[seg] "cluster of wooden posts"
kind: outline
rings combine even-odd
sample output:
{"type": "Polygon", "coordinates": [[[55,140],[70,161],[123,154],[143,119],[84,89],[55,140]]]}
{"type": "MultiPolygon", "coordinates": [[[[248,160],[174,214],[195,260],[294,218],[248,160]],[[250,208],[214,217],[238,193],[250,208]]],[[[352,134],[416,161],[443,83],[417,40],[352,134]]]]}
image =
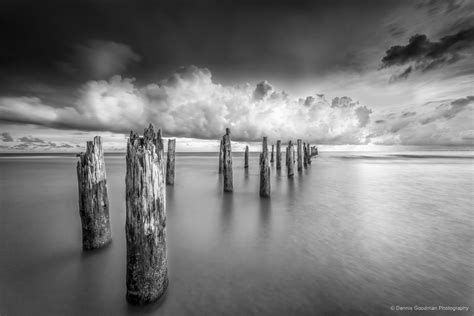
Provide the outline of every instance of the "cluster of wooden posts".
{"type": "MultiPolygon", "coordinates": [[[[171,138],[168,142],[167,160],[165,156],[161,129],[156,132],[151,124],[144,131],[143,137],[132,131],[127,143],[126,162],[126,234],[127,258],[126,281],[127,292],[126,297],[129,302],[135,304],[145,304],[158,300],[164,293],[168,285],[168,273],[166,235],[166,185],[173,185],[175,172],[175,154],[176,140],[171,138]]],[[[78,155],[77,170],[79,197],[79,208],[82,225],[83,250],[97,249],[109,244],[112,240],[104,156],[100,136],[87,143],[86,151],[78,155]]],[[[224,192],[233,192],[232,158],[230,130],[226,128],[226,132],[221,141],[219,157],[219,173],[224,173],[224,192]]],[[[264,136],[260,158],[260,197],[270,197],[270,162],[274,162],[274,146],[272,144],[271,159],[268,152],[267,140],[264,136]]],[[[311,163],[311,156],[317,154],[317,149],[298,140],[296,153],[299,170],[311,163]]],[[[295,148],[290,140],[287,149],[287,162],[288,176],[292,177],[294,173],[293,168],[295,161],[295,148]]],[[[281,169],[281,141],[276,142],[276,155],[277,169],[281,169]]],[[[244,164],[247,169],[249,150],[246,146],[244,164]]]]}
{"type": "MultiPolygon", "coordinates": [[[[296,148],[290,139],[286,148],[286,165],[289,178],[294,177],[294,167],[296,162],[299,173],[311,163],[311,157],[318,155],[318,151],[317,147],[303,142],[298,138],[296,148]]],[[[221,139],[219,157],[219,173],[224,175],[224,192],[233,192],[233,186],[232,161],[230,130],[228,127],[225,134],[221,139]]],[[[260,187],[259,192],[261,197],[269,197],[271,193],[270,176],[270,163],[275,162],[275,145],[272,143],[270,158],[269,155],[267,137],[263,137],[262,144],[262,150],[259,161],[260,169],[260,187]]],[[[281,140],[277,140],[276,145],[276,169],[281,171],[281,162],[282,158],[281,151],[281,140]]],[[[244,157],[244,168],[249,168],[249,147],[246,146],[244,157]]]]}
{"type": "MultiPolygon", "coordinates": [[[[160,129],[156,132],[151,124],[141,137],[132,131],[128,140],[126,156],[126,225],[127,261],[126,280],[127,292],[126,296],[128,301],[135,304],[143,304],[155,301],[162,296],[168,286],[168,272],[166,242],[166,185],[173,185],[175,172],[175,148],[176,140],[171,138],[168,142],[168,154],[165,160],[163,141],[160,129]]],[[[100,137],[95,137],[93,141],[87,142],[86,152],[78,155],[77,170],[79,194],[79,206],[82,228],[83,250],[89,250],[99,248],[108,244],[112,241],[104,157],[100,137]]]]}

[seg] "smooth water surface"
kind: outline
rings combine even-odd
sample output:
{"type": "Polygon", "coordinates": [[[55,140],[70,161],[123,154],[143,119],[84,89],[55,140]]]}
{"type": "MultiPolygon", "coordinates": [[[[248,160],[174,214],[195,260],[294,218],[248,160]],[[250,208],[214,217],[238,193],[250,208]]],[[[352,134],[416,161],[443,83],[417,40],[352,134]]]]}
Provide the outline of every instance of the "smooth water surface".
{"type": "MultiPolygon", "coordinates": [[[[474,301],[474,215],[474,160],[471,152],[391,153],[322,153],[308,168],[289,179],[284,168],[279,172],[272,166],[271,175],[272,195],[270,199],[259,199],[258,155],[252,155],[249,170],[243,170],[243,158],[240,153],[234,156],[234,193],[222,193],[222,181],[217,172],[217,156],[198,154],[178,155],[176,163],[176,185],[167,189],[167,229],[170,284],[166,296],[159,302],[146,307],[129,306],[125,299],[125,158],[121,155],[106,156],[106,165],[114,243],[101,251],[82,252],[75,157],[57,156],[0,157],[1,216],[0,221],[0,315],[131,315],[140,314],[163,315],[378,315],[391,314],[390,306],[469,306],[471,315],[474,301]]],[[[451,313],[431,312],[430,315],[451,313]]]]}

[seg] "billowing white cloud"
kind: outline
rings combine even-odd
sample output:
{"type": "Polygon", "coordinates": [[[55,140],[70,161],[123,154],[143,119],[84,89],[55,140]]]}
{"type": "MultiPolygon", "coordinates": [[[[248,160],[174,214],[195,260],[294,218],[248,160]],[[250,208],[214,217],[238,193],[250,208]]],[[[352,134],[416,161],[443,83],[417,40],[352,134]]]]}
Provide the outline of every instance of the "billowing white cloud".
{"type": "Polygon", "coordinates": [[[338,97],[328,102],[322,93],[296,99],[265,81],[255,85],[224,86],[213,82],[211,73],[208,69],[191,66],[180,69],[166,80],[138,87],[132,79],[115,76],[106,81],[90,81],[83,85],[73,106],[59,108],[43,104],[39,98],[0,98],[0,119],[4,121],[33,124],[54,128],[88,131],[108,131],[127,134],[131,128],[140,131],[150,122],[161,128],[166,136],[206,139],[219,139],[226,127],[230,127],[233,139],[240,141],[256,141],[267,135],[272,142],[277,139],[286,140],[300,138],[313,143],[326,144],[472,144],[472,136],[468,131],[473,129],[466,117],[472,116],[473,101],[472,97],[444,101],[423,106],[415,111],[404,109],[399,113],[383,114],[348,97],[338,97]]]}
{"type": "Polygon", "coordinates": [[[51,127],[67,129],[126,132],[132,129],[140,130],[149,122],[161,127],[166,135],[210,139],[218,139],[226,128],[230,126],[234,140],[257,140],[265,135],[273,139],[290,139],[301,138],[321,143],[366,143],[365,137],[370,133],[364,128],[370,118],[370,109],[355,103],[350,106],[331,106],[322,96],[312,96],[305,99],[313,101],[301,103],[301,99],[292,99],[287,93],[275,91],[268,82],[262,82],[255,88],[247,84],[234,87],[224,86],[214,83],[209,70],[191,66],[177,70],[169,79],[137,88],[132,79],[115,76],[107,81],[89,81],[79,91],[79,95],[73,107],[57,108],[43,104],[38,98],[0,98],[0,116],[6,121],[30,123],[51,127]]]}

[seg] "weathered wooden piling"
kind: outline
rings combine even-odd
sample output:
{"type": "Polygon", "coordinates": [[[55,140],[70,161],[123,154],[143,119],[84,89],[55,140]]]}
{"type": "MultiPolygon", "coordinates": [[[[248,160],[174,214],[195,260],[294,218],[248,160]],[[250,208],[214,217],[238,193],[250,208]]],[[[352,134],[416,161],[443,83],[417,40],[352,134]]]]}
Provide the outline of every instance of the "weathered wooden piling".
{"type": "Polygon", "coordinates": [[[294,144],[293,146],[291,139],[288,144],[288,151],[287,149],[288,155],[288,177],[293,177],[294,173],[294,144]]]}
{"type": "Polygon", "coordinates": [[[274,161],[274,144],[272,144],[271,157],[270,162],[273,163],[274,161]]]}
{"type": "Polygon", "coordinates": [[[311,163],[312,154],[311,153],[311,145],[309,144],[307,144],[308,148],[307,147],[308,151],[308,165],[312,164],[311,163]]]}
{"type": "Polygon", "coordinates": [[[245,149],[244,160],[244,168],[248,168],[248,164],[249,148],[247,145],[245,149]]]}
{"type": "Polygon", "coordinates": [[[279,170],[281,169],[281,141],[279,140],[277,140],[276,147],[276,169],[279,170]]]}
{"type": "Polygon", "coordinates": [[[303,154],[302,141],[303,140],[299,139],[297,141],[297,169],[298,171],[302,171],[303,167],[303,154]]]}
{"type": "Polygon", "coordinates": [[[140,137],[132,131],[127,144],[126,163],[126,230],[127,252],[127,267],[126,280],[127,292],[126,297],[129,302],[135,304],[144,304],[152,302],[160,298],[164,293],[168,285],[167,248],[166,243],[166,186],[165,182],[164,153],[161,136],[161,131],[155,133],[152,124],[144,132],[144,136],[140,137]]]}
{"type": "Polygon", "coordinates": [[[176,139],[169,139],[168,142],[167,162],[166,167],[166,184],[169,185],[174,185],[175,171],[175,155],[176,139]]]}
{"type": "Polygon", "coordinates": [[[263,137],[262,148],[262,152],[260,155],[260,196],[263,197],[269,197],[270,195],[271,190],[270,177],[270,166],[268,154],[267,139],[267,137],[263,137]]]}
{"type": "Polygon", "coordinates": [[[223,139],[222,138],[220,142],[219,157],[219,169],[218,167],[219,174],[221,174],[223,173],[223,169],[224,153],[223,139]]]}
{"type": "Polygon", "coordinates": [[[307,147],[306,143],[303,143],[303,165],[305,169],[308,165],[307,161],[308,157],[307,147]]]}
{"type": "Polygon", "coordinates": [[[99,248],[111,242],[111,232],[108,197],[106,179],[106,174],[104,156],[100,137],[96,136],[92,141],[88,141],[86,147],[86,152],[78,155],[79,159],[77,163],[77,171],[79,198],[79,211],[82,224],[82,242],[84,251],[99,248]]]}
{"type": "Polygon", "coordinates": [[[232,161],[231,142],[230,133],[230,129],[226,127],[226,133],[223,137],[222,139],[223,145],[223,162],[224,184],[224,192],[232,192],[233,190],[233,182],[232,161]]]}

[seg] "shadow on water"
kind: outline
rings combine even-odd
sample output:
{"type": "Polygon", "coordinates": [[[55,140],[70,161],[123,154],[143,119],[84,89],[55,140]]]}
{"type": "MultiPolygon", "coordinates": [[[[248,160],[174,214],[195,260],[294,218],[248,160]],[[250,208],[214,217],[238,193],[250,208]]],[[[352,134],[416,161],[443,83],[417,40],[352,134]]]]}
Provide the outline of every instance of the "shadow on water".
{"type": "Polygon", "coordinates": [[[234,194],[232,193],[223,193],[222,195],[221,212],[221,223],[222,231],[225,232],[229,232],[232,228],[233,217],[234,207],[234,194]]]}
{"type": "Polygon", "coordinates": [[[166,198],[167,210],[168,212],[171,208],[172,210],[175,203],[174,189],[174,185],[167,185],[166,188],[166,198]]]}
{"type": "Polygon", "coordinates": [[[248,168],[244,168],[244,182],[247,183],[248,183],[249,179],[249,172],[248,168]]]}
{"type": "Polygon", "coordinates": [[[161,297],[156,301],[155,302],[144,305],[136,305],[126,302],[126,307],[128,312],[132,313],[155,314],[160,308],[166,300],[170,289],[169,284],[168,287],[161,297]]]}
{"type": "Polygon", "coordinates": [[[102,247],[96,249],[90,250],[82,250],[80,257],[81,257],[81,260],[86,260],[91,257],[101,255],[99,254],[103,254],[109,251],[109,250],[112,246],[113,242],[113,238],[110,242],[102,247]]]}
{"type": "Polygon", "coordinates": [[[288,205],[290,208],[294,206],[295,202],[295,197],[296,193],[295,186],[295,176],[291,177],[288,177],[287,180],[287,199],[288,205]]]}
{"type": "Polygon", "coordinates": [[[271,198],[260,198],[259,204],[260,222],[261,225],[264,230],[267,231],[270,223],[271,223],[271,217],[272,209],[271,198]]]}
{"type": "Polygon", "coordinates": [[[221,193],[223,190],[223,183],[224,179],[223,181],[224,175],[222,174],[217,174],[218,178],[218,181],[216,183],[216,192],[217,192],[221,193]]]}

